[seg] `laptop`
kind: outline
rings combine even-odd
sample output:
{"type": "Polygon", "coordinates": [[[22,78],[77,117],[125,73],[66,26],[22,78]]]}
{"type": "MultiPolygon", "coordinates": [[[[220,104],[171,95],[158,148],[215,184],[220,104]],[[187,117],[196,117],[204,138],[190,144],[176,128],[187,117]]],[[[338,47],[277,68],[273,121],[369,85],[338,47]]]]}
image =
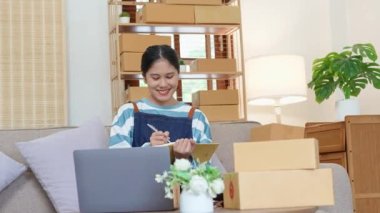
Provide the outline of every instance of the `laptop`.
{"type": "Polygon", "coordinates": [[[155,182],[155,175],[169,169],[170,165],[170,152],[168,147],[147,147],[143,148],[115,149],[79,150],[74,151],[74,159],[78,196],[80,212],[129,212],[152,211],[174,210],[173,200],[165,198],[164,184],[155,182]]]}

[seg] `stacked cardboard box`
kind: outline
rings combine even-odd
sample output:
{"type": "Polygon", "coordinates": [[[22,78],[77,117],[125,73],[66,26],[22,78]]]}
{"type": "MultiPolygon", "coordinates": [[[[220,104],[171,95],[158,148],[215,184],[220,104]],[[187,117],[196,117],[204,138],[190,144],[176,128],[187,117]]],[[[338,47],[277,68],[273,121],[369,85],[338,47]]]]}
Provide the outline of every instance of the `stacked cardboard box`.
{"type": "Polygon", "coordinates": [[[236,72],[236,59],[195,59],[190,65],[190,71],[195,72],[236,72]]]}
{"type": "Polygon", "coordinates": [[[272,124],[262,125],[251,129],[251,141],[256,141],[275,140],[296,139],[304,138],[304,132],[305,128],[303,127],[287,125],[275,123],[272,124]]]}
{"type": "Polygon", "coordinates": [[[207,117],[209,121],[224,121],[239,120],[239,109],[238,90],[209,90],[207,91],[199,91],[192,94],[192,105],[200,109],[207,117]]]}
{"type": "Polygon", "coordinates": [[[140,71],[141,63],[141,59],[142,55],[146,48],[152,45],[160,45],[165,44],[171,46],[171,36],[144,35],[125,33],[120,35],[119,41],[120,61],[121,70],[126,72],[131,71],[140,71]]]}
{"type": "Polygon", "coordinates": [[[294,140],[271,141],[263,142],[241,143],[234,143],[234,154],[235,172],[227,173],[224,177],[225,188],[224,195],[224,207],[236,209],[276,209],[317,206],[333,205],[334,201],[331,169],[319,169],[319,163],[318,144],[315,139],[298,139],[294,140]]]}
{"type": "Polygon", "coordinates": [[[136,102],[137,101],[143,98],[146,98],[150,96],[150,95],[149,91],[147,87],[131,87],[130,85],[126,91],[126,101],[136,102]]]}
{"type": "Polygon", "coordinates": [[[239,7],[233,6],[223,6],[221,0],[161,0],[161,3],[151,3],[145,4],[141,12],[138,16],[138,22],[153,23],[181,23],[192,24],[196,23],[203,24],[240,24],[240,11],[239,7]]]}

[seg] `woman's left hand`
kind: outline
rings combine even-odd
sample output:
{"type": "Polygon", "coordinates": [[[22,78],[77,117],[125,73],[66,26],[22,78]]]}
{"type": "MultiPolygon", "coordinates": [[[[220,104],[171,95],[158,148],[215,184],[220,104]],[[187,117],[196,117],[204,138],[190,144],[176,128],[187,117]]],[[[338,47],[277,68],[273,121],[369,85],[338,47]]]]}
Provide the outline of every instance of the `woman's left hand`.
{"type": "Polygon", "coordinates": [[[192,139],[177,139],[175,143],[173,148],[174,154],[176,158],[189,158],[191,155],[195,147],[195,141],[192,139]]]}

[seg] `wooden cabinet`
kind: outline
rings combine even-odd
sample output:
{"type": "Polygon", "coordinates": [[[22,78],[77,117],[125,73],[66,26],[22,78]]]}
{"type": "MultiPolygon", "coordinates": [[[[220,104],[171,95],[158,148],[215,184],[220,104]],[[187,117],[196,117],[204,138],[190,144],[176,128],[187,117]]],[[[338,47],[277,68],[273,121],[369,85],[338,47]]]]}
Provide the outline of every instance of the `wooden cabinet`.
{"type": "MultiPolygon", "coordinates": [[[[206,58],[212,58],[210,51],[212,46],[211,42],[212,38],[216,40],[218,36],[223,36],[223,39],[217,39],[223,42],[223,46],[219,46],[214,48],[225,48],[226,52],[225,58],[232,58],[237,60],[236,72],[225,72],[221,71],[209,72],[184,72],[180,73],[180,80],[193,79],[201,79],[218,84],[215,80],[221,80],[226,81],[229,89],[239,89],[239,118],[245,121],[246,117],[245,90],[244,83],[244,71],[241,28],[241,24],[216,24],[162,23],[133,23],[123,24],[119,23],[118,18],[122,7],[143,7],[148,3],[141,3],[132,1],[108,0],[109,14],[110,51],[111,70],[110,74],[112,97],[112,110],[114,115],[120,106],[126,102],[125,90],[126,88],[125,82],[144,79],[139,70],[125,72],[121,67],[121,59],[119,46],[120,40],[119,36],[123,33],[138,34],[160,35],[164,34],[173,36],[174,38],[183,34],[196,34],[205,36],[205,44],[206,58]]],[[[239,0],[230,1],[231,6],[239,6],[239,0]]],[[[139,17],[130,20],[144,20],[139,17]]],[[[137,16],[141,16],[141,13],[137,12],[137,16]]],[[[209,89],[216,89],[211,85],[209,89]]],[[[174,46],[178,45],[174,41],[174,46]]]]}
{"type": "Polygon", "coordinates": [[[305,130],[305,137],[314,137],[318,139],[320,143],[321,162],[331,162],[343,165],[348,171],[352,185],[355,208],[355,212],[362,213],[366,213],[379,212],[380,208],[380,115],[363,115],[359,116],[347,116],[344,122],[328,123],[307,123],[305,130]]]}

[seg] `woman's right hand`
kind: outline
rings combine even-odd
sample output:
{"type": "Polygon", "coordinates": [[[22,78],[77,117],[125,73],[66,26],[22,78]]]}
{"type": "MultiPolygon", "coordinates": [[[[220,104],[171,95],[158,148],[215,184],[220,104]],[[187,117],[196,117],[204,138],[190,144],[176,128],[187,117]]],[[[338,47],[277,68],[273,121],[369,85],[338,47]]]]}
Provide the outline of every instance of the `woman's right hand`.
{"type": "Polygon", "coordinates": [[[164,144],[168,142],[169,140],[169,132],[167,131],[164,132],[160,131],[156,131],[158,132],[153,132],[150,138],[150,140],[151,146],[155,146],[164,144]]]}

